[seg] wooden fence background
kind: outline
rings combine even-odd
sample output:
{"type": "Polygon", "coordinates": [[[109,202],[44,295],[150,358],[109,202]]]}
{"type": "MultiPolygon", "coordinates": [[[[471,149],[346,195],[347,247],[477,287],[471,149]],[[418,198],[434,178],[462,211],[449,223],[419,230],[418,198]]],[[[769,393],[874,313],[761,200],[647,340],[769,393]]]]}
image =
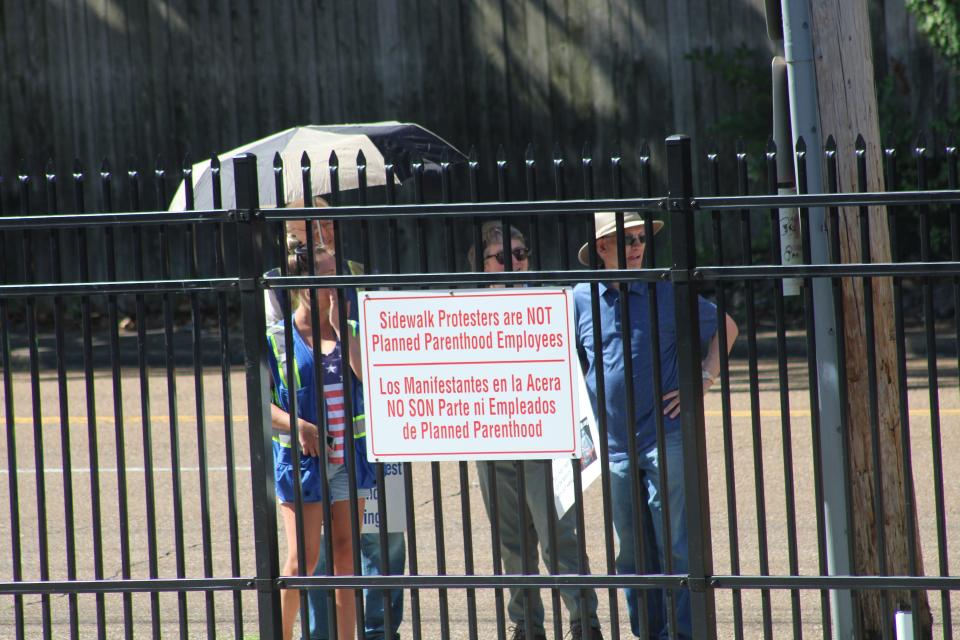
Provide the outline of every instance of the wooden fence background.
{"type": "MultiPolygon", "coordinates": [[[[602,158],[620,148],[629,173],[641,140],[651,140],[657,165],[664,136],[680,131],[693,135],[698,155],[712,139],[726,151],[740,135],[762,146],[768,127],[769,59],[780,47],[767,39],[761,0],[288,0],[269,2],[251,0],[0,0],[0,57],[0,172],[6,177],[2,201],[9,210],[17,200],[11,179],[21,162],[37,178],[50,157],[60,175],[69,176],[76,156],[90,172],[107,156],[117,171],[134,164],[149,172],[157,157],[169,171],[178,167],[187,151],[196,159],[297,124],[401,120],[421,123],[465,151],[475,144],[482,161],[492,162],[499,144],[506,146],[510,160],[520,160],[527,141],[535,143],[539,160],[547,160],[557,144],[572,162],[586,142],[594,155],[600,195],[609,183],[602,158]]],[[[871,0],[876,57],[886,102],[900,105],[899,123],[917,130],[945,123],[957,110],[956,81],[914,29],[901,0],[871,0]]],[[[146,187],[143,205],[164,207],[146,187]]],[[[35,207],[44,207],[43,188],[35,183],[35,207]]],[[[580,194],[579,181],[571,179],[570,196],[580,194]]],[[[115,187],[123,194],[123,175],[115,187]]],[[[118,196],[118,208],[129,202],[118,196]]]]}

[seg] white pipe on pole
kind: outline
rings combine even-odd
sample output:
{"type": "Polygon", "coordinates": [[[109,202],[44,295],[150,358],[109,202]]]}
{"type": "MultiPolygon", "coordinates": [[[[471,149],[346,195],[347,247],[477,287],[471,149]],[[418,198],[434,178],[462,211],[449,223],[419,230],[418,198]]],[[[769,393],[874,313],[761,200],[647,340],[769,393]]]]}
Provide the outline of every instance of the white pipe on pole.
{"type": "Polygon", "coordinates": [[[913,613],[908,611],[897,611],[895,614],[895,630],[897,640],[914,640],[913,613]]]}

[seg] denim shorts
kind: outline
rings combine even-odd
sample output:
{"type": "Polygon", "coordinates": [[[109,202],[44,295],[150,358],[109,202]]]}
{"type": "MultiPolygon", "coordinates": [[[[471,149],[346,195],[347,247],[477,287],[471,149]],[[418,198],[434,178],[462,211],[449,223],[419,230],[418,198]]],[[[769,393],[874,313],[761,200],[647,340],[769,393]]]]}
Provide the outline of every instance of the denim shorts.
{"type": "MultiPolygon", "coordinates": [[[[320,470],[321,458],[304,456],[300,458],[301,477],[301,494],[304,503],[312,503],[324,501],[323,490],[320,470]]],[[[295,503],[293,465],[279,461],[275,465],[276,496],[281,503],[295,503]]],[[[331,465],[327,464],[327,477],[331,499],[331,503],[349,499],[348,479],[345,465],[341,464],[331,465]]]]}

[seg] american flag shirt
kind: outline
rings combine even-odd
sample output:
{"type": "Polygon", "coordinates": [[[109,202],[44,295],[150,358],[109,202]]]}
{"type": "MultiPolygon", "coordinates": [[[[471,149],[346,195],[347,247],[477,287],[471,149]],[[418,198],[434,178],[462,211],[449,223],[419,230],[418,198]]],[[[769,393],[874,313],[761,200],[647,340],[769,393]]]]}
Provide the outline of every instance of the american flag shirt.
{"type": "Polygon", "coordinates": [[[327,463],[333,465],[344,464],[345,409],[344,404],[344,389],[341,352],[341,343],[337,342],[335,348],[328,354],[322,355],[323,388],[327,419],[327,463]]]}
{"type": "MultiPolygon", "coordinates": [[[[295,361],[295,372],[294,385],[297,390],[297,412],[300,417],[320,427],[321,423],[318,413],[322,406],[326,413],[327,421],[327,464],[345,464],[346,408],[344,402],[343,366],[341,345],[338,341],[330,354],[322,355],[319,368],[314,366],[313,349],[304,342],[298,331],[293,331],[295,361]],[[322,404],[317,401],[314,374],[322,375],[324,400],[322,404]]],[[[268,327],[269,361],[274,384],[274,403],[285,411],[289,411],[289,391],[287,378],[287,359],[285,351],[285,323],[281,322],[268,327]]],[[[275,430],[273,437],[275,444],[275,456],[281,462],[291,464],[291,437],[288,431],[275,430]]],[[[362,385],[356,378],[351,376],[352,389],[352,410],[356,416],[363,416],[362,385]]],[[[364,426],[362,419],[354,421],[354,428],[362,434],[364,426]]]]}

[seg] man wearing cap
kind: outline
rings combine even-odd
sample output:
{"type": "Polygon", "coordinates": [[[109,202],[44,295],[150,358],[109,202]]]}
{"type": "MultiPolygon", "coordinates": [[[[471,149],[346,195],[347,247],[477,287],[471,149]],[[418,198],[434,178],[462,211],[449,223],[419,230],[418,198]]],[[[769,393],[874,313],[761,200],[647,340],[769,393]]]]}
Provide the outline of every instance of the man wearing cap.
{"type": "MultiPolygon", "coordinates": [[[[607,432],[613,524],[619,543],[616,565],[618,574],[657,573],[665,572],[664,516],[669,518],[671,570],[678,575],[688,572],[688,558],[678,382],[677,342],[684,338],[676,333],[673,284],[668,282],[656,282],[657,325],[651,323],[649,304],[652,293],[647,282],[633,281],[626,283],[632,376],[629,387],[624,368],[626,350],[622,340],[620,286],[614,282],[599,282],[599,317],[592,317],[590,284],[582,283],[574,288],[577,339],[586,367],[586,382],[594,409],[600,415],[597,405],[597,365],[602,364],[607,432]],[[628,439],[631,428],[636,436],[638,472],[647,497],[647,508],[640,516],[645,553],[644,565],[638,566],[635,550],[628,439]],[[654,329],[659,339],[659,357],[662,398],[658,403],[654,397],[652,339],[654,329]],[[658,451],[656,409],[662,410],[664,451],[658,451]],[[632,387],[636,415],[632,425],[627,421],[627,394],[632,387]],[[601,347],[597,349],[594,342],[594,323],[600,327],[601,347]],[[666,469],[666,487],[661,486],[661,466],[666,469]],[[667,496],[667,510],[661,500],[667,496]]],[[[626,265],[619,265],[615,212],[597,212],[595,216],[597,260],[600,269],[642,269],[646,239],[644,222],[637,212],[624,212],[624,242],[626,265]]],[[[698,301],[704,392],[715,382],[720,369],[717,308],[702,297],[698,301]]],[[[668,629],[659,592],[650,590],[645,601],[650,638],[668,638],[668,629]]],[[[678,638],[691,638],[689,595],[687,590],[674,590],[678,638]]],[[[640,599],[645,590],[625,589],[632,631],[640,638],[640,599]]],[[[729,351],[739,331],[729,314],[725,318],[729,351]]],[[[579,250],[578,260],[589,267],[589,242],[579,250]]],[[[653,221],[652,231],[655,235],[663,226],[663,221],[653,221]]]]}

